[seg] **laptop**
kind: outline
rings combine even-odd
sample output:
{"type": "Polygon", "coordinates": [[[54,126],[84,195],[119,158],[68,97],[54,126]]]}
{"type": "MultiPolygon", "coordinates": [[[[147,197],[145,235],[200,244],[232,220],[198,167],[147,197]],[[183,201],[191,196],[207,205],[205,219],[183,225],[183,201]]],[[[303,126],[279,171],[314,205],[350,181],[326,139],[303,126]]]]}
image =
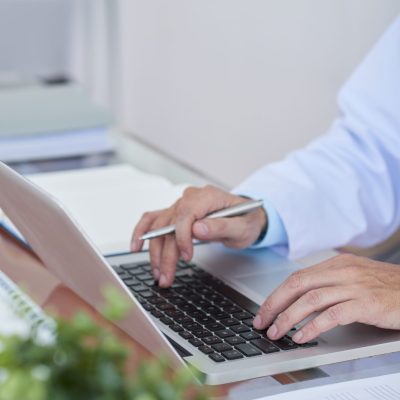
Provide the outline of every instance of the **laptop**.
{"type": "Polygon", "coordinates": [[[264,332],[253,330],[252,320],[260,304],[270,292],[300,266],[266,250],[242,251],[228,250],[216,244],[205,244],[196,246],[193,261],[189,263],[178,262],[176,279],[171,289],[159,289],[152,280],[148,252],[122,254],[103,257],[78,225],[58,201],[2,163],[0,163],[0,207],[12,221],[47,268],[65,284],[96,309],[100,309],[104,302],[102,291],[105,287],[114,286],[132,305],[126,318],[116,324],[156,356],[168,356],[173,367],[181,367],[188,364],[200,371],[206,384],[214,385],[313,367],[400,350],[400,332],[380,329],[357,324],[337,328],[323,334],[315,341],[302,345],[296,345],[291,339],[294,330],[279,341],[269,341],[264,332]]]}

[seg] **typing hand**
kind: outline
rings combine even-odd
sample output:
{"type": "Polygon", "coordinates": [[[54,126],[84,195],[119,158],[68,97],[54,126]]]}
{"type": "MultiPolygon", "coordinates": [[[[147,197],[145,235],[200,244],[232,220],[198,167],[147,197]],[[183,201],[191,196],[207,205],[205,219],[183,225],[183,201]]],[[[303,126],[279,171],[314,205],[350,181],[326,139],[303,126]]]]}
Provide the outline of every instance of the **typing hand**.
{"type": "Polygon", "coordinates": [[[319,264],[296,272],[283,282],[266,300],[261,307],[254,321],[255,328],[262,329],[270,326],[266,334],[272,339],[279,339],[294,326],[313,313],[318,312],[317,316],[309,321],[294,335],[293,340],[298,343],[304,343],[315,338],[320,334],[337,326],[358,322],[388,329],[400,329],[400,266],[371,260],[366,258],[346,254],[335,257],[319,264]]]}
{"type": "Polygon", "coordinates": [[[243,248],[247,247],[256,241],[267,222],[266,214],[261,208],[241,216],[228,218],[204,219],[209,213],[247,201],[247,199],[234,195],[212,186],[201,188],[191,187],[185,190],[183,196],[169,208],[145,213],[136,226],[133,233],[131,245],[132,251],[140,251],[144,242],[138,239],[146,232],[172,224],[176,226],[175,234],[168,235],[150,240],[149,250],[153,274],[161,287],[169,287],[174,279],[176,264],[180,256],[185,261],[190,261],[193,255],[192,239],[220,242],[229,247],[236,248],[243,248]]]}

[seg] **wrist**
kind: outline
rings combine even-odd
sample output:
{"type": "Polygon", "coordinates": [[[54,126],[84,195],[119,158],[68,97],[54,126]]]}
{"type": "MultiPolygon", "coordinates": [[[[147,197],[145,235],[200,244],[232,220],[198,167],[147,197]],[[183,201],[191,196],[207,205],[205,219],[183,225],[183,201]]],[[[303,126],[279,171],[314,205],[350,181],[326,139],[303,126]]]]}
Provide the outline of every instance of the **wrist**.
{"type": "Polygon", "coordinates": [[[263,241],[267,233],[268,229],[268,217],[266,212],[264,208],[263,207],[258,210],[260,225],[260,227],[259,234],[256,240],[252,245],[256,245],[263,241]]]}

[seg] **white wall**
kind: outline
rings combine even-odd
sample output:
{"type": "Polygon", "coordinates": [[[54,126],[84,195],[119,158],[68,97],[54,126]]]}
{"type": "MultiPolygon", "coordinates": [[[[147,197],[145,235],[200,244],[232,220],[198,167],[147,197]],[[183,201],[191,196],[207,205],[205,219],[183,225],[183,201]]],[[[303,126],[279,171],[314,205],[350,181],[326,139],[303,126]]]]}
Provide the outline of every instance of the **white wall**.
{"type": "Polygon", "coordinates": [[[236,184],[258,166],[280,158],[290,150],[303,145],[325,131],[336,112],[335,100],[336,92],[350,72],[400,9],[398,0],[137,0],[119,0],[119,38],[121,70],[113,77],[122,94],[121,113],[124,126],[155,146],[228,185],[236,184]]]}
{"type": "Polygon", "coordinates": [[[18,72],[24,74],[33,74],[39,77],[65,73],[67,69],[67,61],[69,54],[67,49],[70,24],[70,7],[69,0],[0,0],[0,73],[9,72],[18,72]]]}

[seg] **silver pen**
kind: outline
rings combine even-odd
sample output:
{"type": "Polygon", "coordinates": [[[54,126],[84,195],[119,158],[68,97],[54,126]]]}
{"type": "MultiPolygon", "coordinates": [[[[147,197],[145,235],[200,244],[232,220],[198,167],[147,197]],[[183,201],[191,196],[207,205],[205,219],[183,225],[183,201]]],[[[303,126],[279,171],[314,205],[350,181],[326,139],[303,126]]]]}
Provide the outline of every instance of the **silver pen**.
{"type": "MultiPolygon", "coordinates": [[[[210,213],[205,217],[211,219],[218,218],[239,216],[245,214],[263,206],[263,200],[252,200],[250,201],[244,202],[237,205],[210,213]]],[[[138,239],[142,240],[146,240],[155,238],[169,234],[175,232],[175,225],[170,225],[162,228],[150,231],[143,235],[138,239]]]]}

